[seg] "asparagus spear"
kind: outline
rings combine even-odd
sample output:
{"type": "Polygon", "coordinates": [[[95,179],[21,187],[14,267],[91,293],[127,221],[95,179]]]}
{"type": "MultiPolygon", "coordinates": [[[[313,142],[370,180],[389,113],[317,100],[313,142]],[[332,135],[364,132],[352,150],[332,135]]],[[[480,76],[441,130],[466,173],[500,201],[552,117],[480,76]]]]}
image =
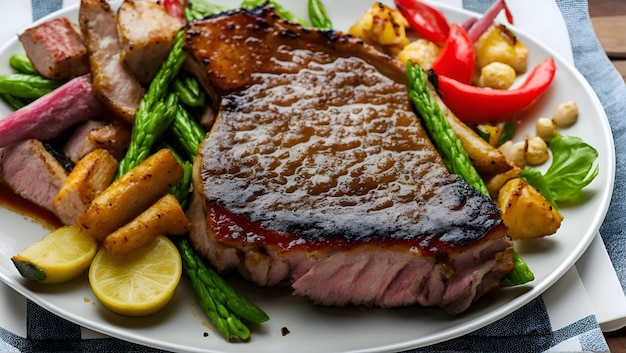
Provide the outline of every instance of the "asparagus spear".
{"type": "Polygon", "coordinates": [[[9,65],[19,74],[28,76],[3,76],[5,80],[8,78],[10,82],[5,82],[6,86],[0,94],[0,98],[16,110],[23,107],[42,95],[50,91],[50,87],[55,88],[61,85],[62,82],[48,79],[40,76],[33,66],[28,57],[24,54],[14,54],[9,59],[9,65]],[[28,97],[24,97],[25,90],[29,89],[28,85],[34,84],[40,86],[38,90],[32,92],[28,92],[28,97]],[[14,79],[18,79],[24,77],[33,82],[23,82],[21,83],[13,82],[14,79]],[[15,93],[11,90],[18,89],[15,93]],[[37,77],[34,79],[31,77],[37,77]]]}
{"type": "Polygon", "coordinates": [[[19,109],[28,104],[28,103],[29,102],[22,98],[16,97],[12,95],[3,93],[0,93],[0,98],[6,102],[10,106],[15,110],[19,109]]]}
{"type": "Polygon", "coordinates": [[[190,107],[203,107],[206,102],[206,95],[202,90],[199,81],[193,76],[184,72],[180,72],[178,76],[172,81],[172,87],[174,91],[178,93],[181,102],[190,107]]]}
{"type": "MultiPolygon", "coordinates": [[[[176,197],[180,204],[183,209],[187,209],[190,199],[191,193],[193,189],[192,180],[192,163],[188,161],[184,161],[179,158],[179,163],[183,164],[183,176],[179,182],[171,188],[170,193],[176,197]]],[[[174,150],[170,148],[170,150],[174,150]]],[[[173,152],[175,155],[177,154],[173,152]]]]}
{"type": "Polygon", "coordinates": [[[150,154],[154,145],[163,134],[175,118],[178,99],[175,94],[170,94],[166,101],[159,101],[155,102],[150,112],[143,113],[141,117],[137,114],[131,134],[131,141],[128,149],[124,157],[119,163],[117,171],[117,177],[120,177],[147,158],[150,154]]]}
{"type": "Polygon", "coordinates": [[[162,64],[151,82],[148,90],[141,101],[136,115],[131,138],[131,143],[126,154],[119,164],[117,172],[118,178],[138,164],[149,155],[150,149],[175,116],[177,102],[172,101],[178,98],[172,94],[168,99],[167,105],[164,99],[169,89],[169,84],[178,73],[185,59],[182,47],[184,30],[180,30],[175,37],[171,52],[162,64]]]}
{"type": "MultiPolygon", "coordinates": [[[[254,324],[259,324],[270,319],[265,312],[253,303],[238,293],[212,269],[205,266],[202,260],[193,250],[187,238],[182,238],[177,243],[183,262],[185,271],[198,295],[199,300],[203,309],[223,336],[227,339],[237,337],[244,340],[249,338],[250,332],[241,320],[254,324]]],[[[186,146],[187,153],[195,153],[200,143],[204,139],[204,134],[199,126],[189,115],[181,105],[179,106],[177,118],[170,128],[177,137],[178,142],[186,146]]],[[[190,185],[190,165],[187,161],[189,168],[189,179],[183,178],[183,180],[188,180],[190,185]]],[[[185,195],[183,190],[179,195],[179,199],[185,195]]]]}
{"type": "MultiPolygon", "coordinates": [[[[230,340],[236,338],[247,340],[250,336],[250,330],[241,320],[239,315],[243,312],[243,317],[251,317],[250,323],[260,323],[258,312],[265,313],[253,304],[246,302],[242,305],[234,306],[227,304],[231,302],[240,303],[239,295],[211,269],[205,266],[202,259],[195,253],[187,237],[182,237],[175,242],[179,250],[183,264],[183,271],[190,281],[199,301],[201,307],[216,328],[225,339],[230,340]],[[250,307],[252,308],[249,314],[239,309],[250,307]]],[[[192,187],[191,180],[191,165],[190,161],[184,161],[184,175],[181,180],[171,191],[186,209],[192,187]]],[[[180,161],[180,156],[175,154],[180,161]]]]}
{"type": "Polygon", "coordinates": [[[320,0],[308,0],[308,8],[309,18],[313,27],[324,30],[330,30],[333,28],[332,23],[325,10],[324,6],[320,0]]]}
{"type": "Polygon", "coordinates": [[[195,157],[197,149],[199,145],[205,137],[206,132],[198,122],[192,118],[185,108],[179,103],[176,110],[174,119],[169,130],[175,136],[177,141],[184,150],[188,161],[192,161],[195,157]]]}
{"type": "Polygon", "coordinates": [[[437,149],[441,155],[447,167],[451,172],[460,176],[470,185],[485,195],[490,195],[482,179],[473,166],[470,159],[458,138],[449,124],[442,111],[434,99],[427,85],[427,78],[422,68],[409,62],[407,66],[406,74],[409,93],[409,97],[425,123],[426,128],[434,142],[437,149]]]}
{"type": "Polygon", "coordinates": [[[235,336],[244,339],[249,338],[250,332],[241,320],[244,320],[253,324],[259,324],[270,319],[265,312],[246,298],[238,293],[213,270],[205,265],[201,258],[194,252],[188,239],[183,237],[176,242],[180,252],[185,272],[189,277],[193,287],[199,291],[199,297],[202,307],[226,339],[230,339],[235,336]]]}
{"type": "MultiPolygon", "coordinates": [[[[426,75],[422,68],[409,62],[406,71],[408,91],[411,100],[424,121],[431,138],[439,151],[446,165],[451,172],[460,176],[469,184],[484,194],[489,195],[487,188],[475,169],[457,137],[428,89],[426,75]]],[[[534,280],[534,276],[520,255],[514,251],[514,267],[502,281],[502,285],[509,286],[522,284],[534,280]]]]}
{"type": "Polygon", "coordinates": [[[514,251],[513,255],[513,259],[515,267],[501,282],[504,287],[513,286],[525,283],[534,280],[534,275],[527,265],[523,259],[518,253],[514,251]]]}
{"type": "Polygon", "coordinates": [[[63,82],[42,77],[43,76],[36,75],[17,73],[12,74],[0,75],[0,93],[5,94],[9,94],[15,97],[33,99],[38,98],[52,91],[62,85],[63,82]]]}
{"type": "Polygon", "coordinates": [[[30,60],[27,55],[23,54],[13,54],[9,59],[9,63],[11,67],[19,73],[25,74],[36,75],[40,75],[33,66],[30,60]]]}
{"type": "Polygon", "coordinates": [[[188,0],[188,6],[185,10],[185,19],[187,22],[191,22],[195,20],[198,20],[217,13],[222,12],[228,9],[226,7],[210,3],[203,0],[188,0]]]}
{"type": "MultiPolygon", "coordinates": [[[[224,337],[229,340],[235,337],[245,340],[249,338],[251,332],[241,320],[254,324],[259,324],[270,319],[265,312],[253,303],[238,293],[212,269],[204,265],[203,261],[193,250],[187,237],[177,242],[186,274],[190,280],[204,311],[224,337]]],[[[177,118],[170,128],[176,136],[179,143],[186,146],[187,153],[193,152],[192,159],[205,134],[179,103],[177,118]]],[[[185,175],[189,172],[189,178],[182,177],[188,182],[187,192],[191,187],[191,165],[188,161],[185,175]]],[[[185,186],[181,185],[177,194],[182,205],[185,195],[185,186]]]]}

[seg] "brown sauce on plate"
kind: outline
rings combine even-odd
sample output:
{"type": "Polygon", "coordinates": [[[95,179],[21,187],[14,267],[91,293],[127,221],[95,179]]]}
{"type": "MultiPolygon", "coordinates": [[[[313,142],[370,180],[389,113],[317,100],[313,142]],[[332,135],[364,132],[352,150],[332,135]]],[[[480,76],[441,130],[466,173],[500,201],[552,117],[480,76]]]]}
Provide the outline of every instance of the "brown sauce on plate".
{"type": "Polygon", "coordinates": [[[0,182],[0,207],[8,209],[14,212],[32,219],[34,221],[49,229],[54,229],[60,227],[62,224],[53,213],[27,200],[16,194],[8,187],[0,182]]]}

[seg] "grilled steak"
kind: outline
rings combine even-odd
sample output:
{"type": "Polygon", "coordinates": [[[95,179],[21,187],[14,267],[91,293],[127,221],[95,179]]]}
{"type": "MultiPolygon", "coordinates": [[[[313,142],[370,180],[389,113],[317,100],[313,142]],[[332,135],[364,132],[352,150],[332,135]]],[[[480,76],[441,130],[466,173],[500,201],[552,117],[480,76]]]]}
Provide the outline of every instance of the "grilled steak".
{"type": "Polygon", "coordinates": [[[197,74],[218,105],[219,116],[200,149],[194,167],[195,196],[188,214],[195,224],[190,236],[194,244],[221,272],[236,270],[258,285],[271,286],[290,281],[296,295],[302,295],[321,305],[357,305],[391,307],[416,304],[440,307],[453,315],[465,311],[473,301],[499,285],[500,280],[512,267],[512,245],[494,202],[448,172],[409,103],[402,64],[354,38],[337,33],[312,30],[280,19],[270,7],[225,13],[193,24],[187,29],[186,48],[189,54],[189,68],[197,74]]]}

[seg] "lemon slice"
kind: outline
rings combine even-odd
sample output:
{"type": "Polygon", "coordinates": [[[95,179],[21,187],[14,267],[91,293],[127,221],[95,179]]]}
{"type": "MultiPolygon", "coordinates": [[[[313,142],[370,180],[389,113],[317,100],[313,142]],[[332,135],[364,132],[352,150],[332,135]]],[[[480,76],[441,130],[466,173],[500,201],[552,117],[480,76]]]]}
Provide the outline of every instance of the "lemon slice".
{"type": "Polygon", "coordinates": [[[87,270],[98,249],[98,245],[95,239],[75,226],[63,226],[49,233],[39,241],[32,244],[13,257],[11,259],[21,275],[26,278],[46,284],[57,284],[66,282],[79,276],[87,270]]]}
{"type": "Polygon", "coordinates": [[[114,255],[102,248],[97,253],[89,270],[89,282],[94,293],[101,303],[110,310],[119,314],[130,316],[143,316],[151,314],[163,308],[172,298],[180,280],[182,271],[182,261],[176,246],[166,236],[158,236],[152,243],[129,253],[125,255],[114,255]]]}

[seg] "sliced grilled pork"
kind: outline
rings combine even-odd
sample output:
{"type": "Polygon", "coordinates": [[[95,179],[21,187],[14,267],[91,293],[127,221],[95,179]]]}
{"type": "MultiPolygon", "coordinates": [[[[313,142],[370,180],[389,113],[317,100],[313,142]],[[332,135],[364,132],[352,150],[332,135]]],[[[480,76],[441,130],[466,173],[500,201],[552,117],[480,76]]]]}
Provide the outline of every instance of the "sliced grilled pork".
{"type": "Polygon", "coordinates": [[[18,36],[24,48],[26,53],[36,70],[43,76],[54,79],[67,79],[88,73],[90,68],[87,49],[75,25],[66,18],[58,18],[46,22],[28,29],[18,36]]]}
{"type": "Polygon", "coordinates": [[[125,0],[121,5],[117,13],[117,23],[121,44],[121,58],[130,70],[140,82],[147,83],[152,79],[162,61],[166,58],[172,46],[172,40],[177,32],[183,25],[179,20],[168,13],[163,6],[151,1],[133,1],[125,0]]]}
{"type": "Polygon", "coordinates": [[[193,221],[192,242],[221,272],[236,270],[256,284],[270,286],[290,281],[295,293],[323,305],[357,305],[391,307],[410,305],[437,306],[452,314],[463,312],[478,298],[498,286],[501,278],[512,269],[512,245],[494,202],[449,173],[409,103],[402,65],[353,37],[307,29],[280,19],[270,7],[226,13],[188,26],[185,44],[194,70],[219,106],[219,115],[195,160],[193,179],[196,192],[188,215],[193,221]]]}
{"type": "Polygon", "coordinates": [[[0,149],[0,175],[4,183],[8,186],[17,194],[48,210],[52,211],[51,203],[61,187],[67,176],[67,173],[61,165],[45,148],[39,140],[29,139],[30,140],[20,141],[0,149]]]}
{"type": "Polygon", "coordinates": [[[107,150],[117,158],[121,160],[129,144],[131,131],[129,126],[118,121],[112,121],[98,120],[94,119],[83,123],[78,126],[68,140],[63,149],[68,158],[74,162],[77,162],[90,152],[99,149],[103,149],[107,150]]]}
{"type": "Polygon", "coordinates": [[[28,105],[0,119],[0,148],[18,141],[29,139],[47,140],[55,137],[68,128],[82,121],[94,118],[106,110],[93,95],[90,74],[74,78],[57,89],[49,93],[28,105]]]}
{"type": "Polygon", "coordinates": [[[106,1],[96,0],[81,0],[79,12],[79,22],[89,54],[91,72],[93,79],[94,93],[99,100],[122,118],[128,122],[133,122],[139,103],[145,92],[143,88],[137,80],[126,68],[120,57],[121,51],[117,29],[116,15],[106,1]]]}

